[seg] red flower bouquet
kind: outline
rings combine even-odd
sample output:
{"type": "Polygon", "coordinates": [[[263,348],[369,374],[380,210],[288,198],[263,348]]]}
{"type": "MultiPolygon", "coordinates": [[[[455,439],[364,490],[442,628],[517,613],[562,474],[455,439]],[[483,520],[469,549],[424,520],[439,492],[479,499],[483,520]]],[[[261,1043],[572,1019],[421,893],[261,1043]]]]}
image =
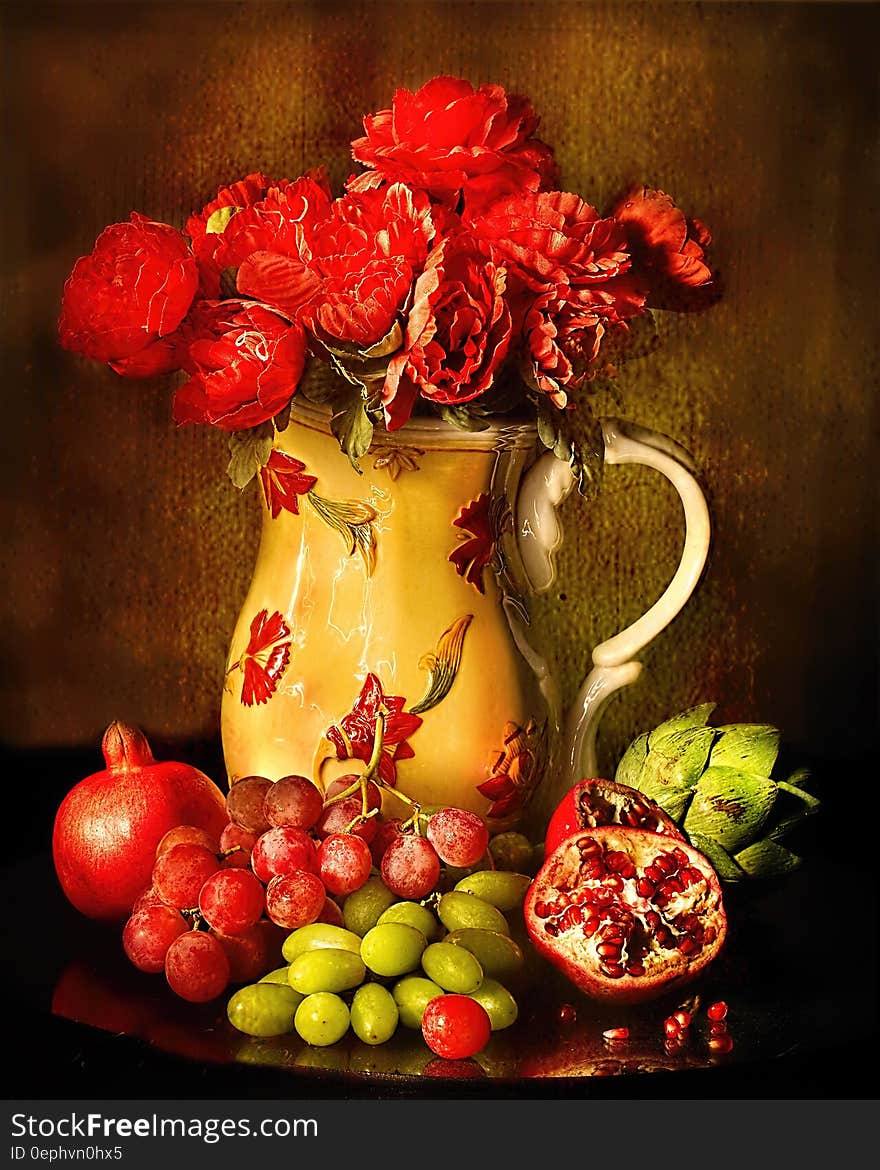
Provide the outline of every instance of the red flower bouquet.
{"type": "MultiPolygon", "coordinates": [[[[188,377],[175,391],[174,416],[178,423],[206,422],[231,432],[234,445],[253,441],[252,472],[266,467],[273,428],[283,429],[292,395],[311,392],[304,371],[323,362],[332,377],[320,387],[321,400],[330,403],[341,445],[354,463],[369,449],[376,427],[395,431],[415,416],[433,413],[464,429],[481,429],[498,413],[533,413],[542,441],[571,463],[583,487],[595,458],[589,395],[618,364],[636,320],[656,308],[680,308],[712,287],[706,255],[711,236],[699,221],[687,218],[666,193],[642,186],[629,189],[603,215],[576,194],[562,190],[551,148],[537,137],[538,119],[528,99],[450,77],[437,77],[414,93],[399,89],[389,109],[367,116],[351,153],[363,169],[334,200],[322,168],[289,182],[254,173],[224,188],[186,223],[186,233],[137,215],[102,232],[91,255],[77,261],[64,289],[59,331],[65,349],[109,364],[121,376],[146,377],[182,370],[188,377]]],[[[277,467],[263,475],[263,484],[276,481],[277,467]]]]}

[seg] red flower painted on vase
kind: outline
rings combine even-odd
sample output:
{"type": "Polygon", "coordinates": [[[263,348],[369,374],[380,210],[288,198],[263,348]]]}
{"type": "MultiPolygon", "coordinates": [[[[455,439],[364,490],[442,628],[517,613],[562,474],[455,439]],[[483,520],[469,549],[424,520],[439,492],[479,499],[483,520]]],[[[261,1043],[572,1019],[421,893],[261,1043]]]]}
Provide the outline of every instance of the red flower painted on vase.
{"type": "Polygon", "coordinates": [[[381,710],[385,715],[384,739],[379,766],[379,777],[392,787],[396,782],[396,765],[399,760],[413,758],[415,753],[407,741],[423,723],[420,717],[404,710],[406,699],[401,696],[386,695],[377,676],[371,673],[367,677],[350,713],[326,731],[326,737],[335,748],[338,759],[358,759],[368,763],[373,752],[377,717],[381,710]]]}
{"type": "Polygon", "coordinates": [[[462,509],[459,515],[453,522],[454,526],[469,534],[449,555],[448,560],[454,564],[458,573],[481,593],[485,594],[484,569],[491,564],[495,554],[496,538],[488,493],[483,493],[462,509]]]}
{"type": "Polygon", "coordinates": [[[539,728],[535,720],[529,720],[525,728],[512,721],[506,723],[504,731],[504,746],[490,764],[491,777],[477,787],[477,791],[493,802],[485,816],[489,821],[511,823],[516,820],[532,794],[539,779],[544,757],[545,727],[539,728]]]}
{"type": "Polygon", "coordinates": [[[243,706],[266,703],[274,693],[290,659],[290,629],[281,613],[276,611],[269,616],[267,609],[261,609],[251,622],[249,641],[240,659],[229,668],[227,675],[239,668],[244,675],[240,699],[243,706]]]}
{"type": "Polygon", "coordinates": [[[283,509],[295,515],[299,514],[298,497],[309,493],[317,484],[317,477],[305,473],[305,464],[291,456],[276,449],[272,453],[266,465],[259,470],[260,480],[267,506],[273,519],[277,518],[283,509]]]}

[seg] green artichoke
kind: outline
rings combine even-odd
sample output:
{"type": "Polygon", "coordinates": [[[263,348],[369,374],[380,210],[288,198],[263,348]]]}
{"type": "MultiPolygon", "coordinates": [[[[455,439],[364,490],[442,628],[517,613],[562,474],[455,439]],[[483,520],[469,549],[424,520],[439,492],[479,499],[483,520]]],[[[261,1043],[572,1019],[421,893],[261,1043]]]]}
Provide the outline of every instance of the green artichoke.
{"type": "Polygon", "coordinates": [[[649,732],[639,735],[627,749],[616,768],[615,781],[641,791],[659,804],[678,825],[693,846],[705,855],[724,882],[778,876],[797,867],[801,859],[778,841],[820,807],[820,801],[808,791],[809,773],[802,768],[783,781],[770,778],[777,759],[780,732],[768,724],[735,724],[713,727],[707,725],[716,704],[706,703],[677,714],[649,732]]]}

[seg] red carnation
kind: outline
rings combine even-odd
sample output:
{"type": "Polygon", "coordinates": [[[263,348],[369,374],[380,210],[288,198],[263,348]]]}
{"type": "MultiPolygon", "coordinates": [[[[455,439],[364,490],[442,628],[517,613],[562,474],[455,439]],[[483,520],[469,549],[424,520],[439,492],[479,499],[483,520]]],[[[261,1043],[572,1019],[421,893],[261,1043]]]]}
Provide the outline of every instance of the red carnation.
{"type": "Polygon", "coordinates": [[[415,287],[412,308],[409,315],[403,350],[391,360],[383,392],[387,429],[397,429],[408,420],[417,394],[440,404],[457,404],[472,400],[488,390],[510,344],[512,325],[510,310],[505,298],[506,272],[486,257],[476,242],[465,236],[445,241],[435,249],[415,287]]]}
{"type": "Polygon", "coordinates": [[[613,206],[611,213],[622,226],[626,234],[628,250],[632,253],[635,269],[645,282],[649,298],[648,303],[662,308],[670,297],[674,300],[677,291],[705,286],[712,279],[712,273],[705,261],[705,251],[711,243],[711,235],[699,220],[688,219],[667,194],[659,190],[636,186],[623,195],[613,206]]]}
{"type": "Polygon", "coordinates": [[[362,191],[381,184],[402,181],[431,195],[432,199],[454,208],[462,195],[466,206],[475,209],[512,192],[546,190],[556,185],[558,173],[550,147],[533,136],[539,121],[527,97],[506,94],[502,86],[485,84],[476,89],[466,80],[440,75],[414,93],[402,88],[396,92],[390,108],[364,118],[365,135],[352,143],[352,156],[369,170],[349,182],[350,190],[362,191]]]}
{"type": "Polygon", "coordinates": [[[305,364],[306,342],[304,330],[258,304],[246,308],[239,302],[230,302],[227,316],[224,305],[212,306],[212,335],[193,341],[189,348],[189,365],[196,373],[175,393],[174,416],[178,423],[209,423],[230,431],[253,427],[271,418],[285,406],[296,389],[305,364]]]}
{"type": "MultiPolygon", "coordinates": [[[[197,264],[183,236],[171,227],[132,212],[129,222],[111,225],[101,233],[91,254],[78,259],[65,285],[59,322],[60,342],[67,350],[110,364],[132,358],[160,338],[175,331],[190,307],[198,286],[197,264]]],[[[165,372],[160,366],[149,372],[165,372]]]]}

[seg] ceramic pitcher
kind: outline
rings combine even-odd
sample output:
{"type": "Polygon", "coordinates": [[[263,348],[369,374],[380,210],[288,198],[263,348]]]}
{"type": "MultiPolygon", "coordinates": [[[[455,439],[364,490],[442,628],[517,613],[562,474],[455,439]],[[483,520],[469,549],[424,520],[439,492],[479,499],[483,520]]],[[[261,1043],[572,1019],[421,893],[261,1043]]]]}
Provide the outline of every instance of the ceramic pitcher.
{"type": "Polygon", "coordinates": [[[700,577],[709,545],[709,514],[684,450],[664,436],[611,419],[603,422],[606,465],[635,462],[653,467],[673,483],[684,505],[685,539],[680,565],[662,597],[632,626],[592,650],[592,666],[571,710],[564,712],[552,667],[532,637],[529,600],[552,586],[555,554],[563,538],[555,511],[574,486],[570,468],[551,453],[540,454],[534,423],[497,423],[478,433],[458,431],[440,420],[413,420],[401,431],[380,436],[356,470],[340,451],[325,410],[300,400],[261,473],[262,534],[253,578],[233,634],[226,670],[221,718],[223,747],[230,783],[247,775],[311,777],[322,788],[339,775],[362,774],[374,751],[378,712],[385,715],[378,770],[382,780],[421,803],[455,805],[480,813],[493,830],[512,827],[547,801],[533,801],[538,786],[555,797],[584,775],[595,774],[595,734],[598,715],[609,696],[640,673],[635,657],[683,607],[700,577]]]}

